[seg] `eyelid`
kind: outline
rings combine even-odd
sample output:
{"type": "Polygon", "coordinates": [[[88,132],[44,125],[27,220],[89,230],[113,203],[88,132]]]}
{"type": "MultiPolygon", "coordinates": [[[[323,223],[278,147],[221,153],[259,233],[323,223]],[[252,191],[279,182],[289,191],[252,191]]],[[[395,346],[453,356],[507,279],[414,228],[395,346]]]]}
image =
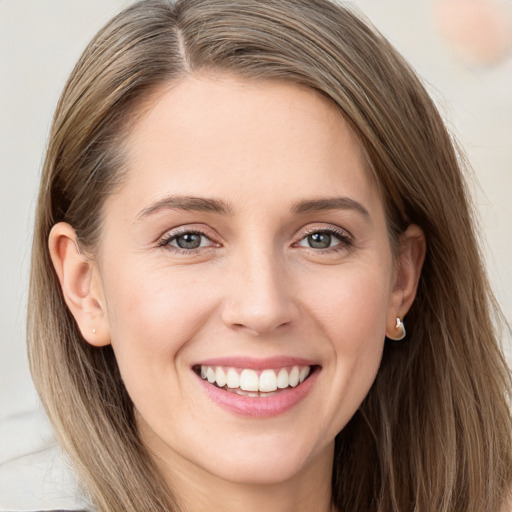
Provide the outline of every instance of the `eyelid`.
{"type": "Polygon", "coordinates": [[[303,238],[308,236],[314,233],[321,232],[334,234],[347,239],[353,240],[353,235],[347,230],[339,226],[334,225],[330,224],[310,224],[305,227],[301,229],[297,236],[298,240],[302,240],[303,238]]]}

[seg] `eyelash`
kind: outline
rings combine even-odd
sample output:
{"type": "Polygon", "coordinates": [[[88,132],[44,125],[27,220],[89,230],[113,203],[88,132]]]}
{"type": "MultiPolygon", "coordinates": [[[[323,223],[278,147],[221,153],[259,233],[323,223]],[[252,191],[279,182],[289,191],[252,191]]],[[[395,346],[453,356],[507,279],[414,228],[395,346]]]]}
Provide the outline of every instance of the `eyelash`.
{"type": "Polygon", "coordinates": [[[303,233],[301,239],[293,245],[296,246],[308,237],[314,234],[323,234],[335,237],[339,240],[339,243],[327,248],[320,249],[304,246],[298,246],[303,247],[307,250],[312,251],[316,254],[320,253],[322,254],[326,254],[338,253],[350,249],[354,243],[352,237],[344,230],[331,227],[332,228],[312,228],[303,233]]]}
{"type": "MultiPolygon", "coordinates": [[[[214,245],[217,245],[211,239],[210,237],[203,232],[199,230],[193,229],[184,229],[177,232],[175,231],[167,234],[159,241],[158,246],[161,247],[165,247],[166,249],[178,254],[182,254],[191,255],[199,253],[201,249],[202,250],[207,249],[213,247],[210,245],[205,247],[201,245],[197,248],[191,249],[186,249],[171,245],[171,242],[182,236],[187,235],[195,235],[199,236],[203,239],[207,239],[209,241],[214,245]]],[[[201,244],[203,243],[201,240],[201,244]]]]}
{"type": "MultiPolygon", "coordinates": [[[[303,233],[301,238],[292,245],[295,247],[303,247],[307,250],[312,251],[316,254],[321,253],[336,253],[350,249],[353,245],[353,238],[345,231],[340,229],[330,228],[318,228],[314,229],[310,229],[303,233]],[[305,247],[298,244],[313,234],[323,234],[333,236],[341,242],[329,248],[323,248],[305,247]]],[[[214,245],[218,245],[207,235],[202,231],[194,229],[185,229],[166,234],[158,243],[158,247],[163,247],[177,254],[193,255],[198,253],[202,250],[211,248],[214,245]],[[204,246],[200,245],[199,247],[192,249],[184,249],[170,244],[183,235],[196,235],[211,242],[212,245],[204,246]]]]}

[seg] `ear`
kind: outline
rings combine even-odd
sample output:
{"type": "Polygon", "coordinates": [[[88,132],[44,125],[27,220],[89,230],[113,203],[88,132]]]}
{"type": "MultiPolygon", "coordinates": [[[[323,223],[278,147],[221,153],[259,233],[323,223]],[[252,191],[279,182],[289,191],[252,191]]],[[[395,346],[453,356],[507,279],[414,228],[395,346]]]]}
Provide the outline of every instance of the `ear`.
{"type": "Polygon", "coordinates": [[[400,237],[400,245],[396,263],[396,269],[393,286],[390,298],[386,323],[386,335],[390,338],[396,338],[399,333],[397,333],[396,318],[398,317],[402,320],[409,310],[415,298],[421,272],[426,252],[426,243],[425,236],[421,228],[417,225],[411,224],[400,237]]]}
{"type": "Polygon", "coordinates": [[[49,236],[49,248],[51,259],[59,280],[65,301],[76,321],[83,337],[90,344],[98,347],[108,345],[110,341],[110,334],[107,317],[104,307],[103,291],[97,265],[81,251],[78,245],[75,231],[69,224],[61,222],[53,226],[49,236]]]}

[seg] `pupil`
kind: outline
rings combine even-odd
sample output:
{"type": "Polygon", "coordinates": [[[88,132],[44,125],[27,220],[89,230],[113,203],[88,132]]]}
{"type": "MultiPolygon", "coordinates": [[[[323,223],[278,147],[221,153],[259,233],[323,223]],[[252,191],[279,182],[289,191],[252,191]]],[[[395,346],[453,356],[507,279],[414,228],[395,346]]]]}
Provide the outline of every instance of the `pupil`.
{"type": "Polygon", "coordinates": [[[308,240],[310,247],[315,248],[324,249],[330,247],[331,243],[331,235],[324,233],[315,233],[308,236],[308,240]]]}
{"type": "Polygon", "coordinates": [[[193,233],[189,233],[178,236],[176,240],[177,245],[181,248],[186,249],[194,249],[199,247],[201,243],[201,235],[193,233]]]}

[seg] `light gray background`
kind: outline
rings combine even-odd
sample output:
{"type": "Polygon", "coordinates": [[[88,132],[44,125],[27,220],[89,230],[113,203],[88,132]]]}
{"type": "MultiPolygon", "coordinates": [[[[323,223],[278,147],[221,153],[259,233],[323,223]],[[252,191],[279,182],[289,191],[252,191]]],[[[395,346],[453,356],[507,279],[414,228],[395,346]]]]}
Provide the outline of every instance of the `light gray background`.
{"type": "MultiPolygon", "coordinates": [[[[0,0],[0,340],[0,434],[3,421],[39,406],[30,380],[25,353],[24,327],[33,214],[38,177],[52,113],[66,78],[89,39],[112,15],[129,2],[119,0],[0,0]]],[[[487,68],[470,67],[457,59],[433,27],[429,0],[353,0],[403,53],[426,81],[450,127],[462,143],[479,179],[471,184],[482,221],[482,243],[493,285],[508,321],[512,321],[512,199],[512,57],[493,67],[487,68]]],[[[3,437],[1,444],[10,442],[3,437]]]]}

